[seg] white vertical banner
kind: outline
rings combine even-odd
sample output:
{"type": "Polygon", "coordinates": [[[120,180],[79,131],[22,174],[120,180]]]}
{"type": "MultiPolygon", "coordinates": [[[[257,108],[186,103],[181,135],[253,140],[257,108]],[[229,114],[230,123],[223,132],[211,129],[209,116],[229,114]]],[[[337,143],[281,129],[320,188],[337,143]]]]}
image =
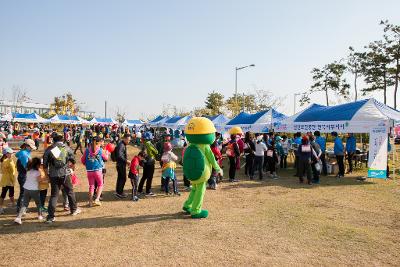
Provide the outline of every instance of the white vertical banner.
{"type": "Polygon", "coordinates": [[[383,126],[372,127],[370,133],[369,151],[368,164],[368,178],[381,178],[386,179],[387,175],[387,167],[388,145],[388,131],[387,127],[383,126]]]}

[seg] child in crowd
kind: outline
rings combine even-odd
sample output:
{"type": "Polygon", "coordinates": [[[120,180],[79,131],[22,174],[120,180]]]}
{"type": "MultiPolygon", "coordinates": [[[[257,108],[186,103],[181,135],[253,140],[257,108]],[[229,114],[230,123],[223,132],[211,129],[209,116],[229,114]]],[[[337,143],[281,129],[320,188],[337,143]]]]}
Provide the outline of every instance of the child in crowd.
{"type": "Polygon", "coordinates": [[[71,182],[74,188],[75,187],[80,183],[80,182],[75,172],[75,168],[76,162],[74,159],[69,159],[68,164],[69,174],[70,172],[71,178],[71,182]]]}
{"type": "Polygon", "coordinates": [[[35,156],[28,164],[28,168],[26,180],[24,186],[24,190],[23,203],[17,217],[14,221],[17,224],[22,224],[22,217],[29,205],[30,200],[33,198],[37,207],[38,211],[38,219],[43,221],[40,199],[39,182],[44,179],[40,170],[41,164],[41,160],[35,156]]]}
{"type": "Polygon", "coordinates": [[[48,190],[49,186],[49,181],[44,172],[43,167],[43,163],[41,160],[41,166],[39,170],[41,174],[41,177],[44,177],[39,181],[40,199],[40,205],[42,212],[47,212],[47,209],[45,203],[48,190]]]}
{"type": "MultiPolygon", "coordinates": [[[[68,167],[67,174],[71,175],[71,181],[73,186],[75,186],[78,182],[75,175],[75,177],[74,178],[75,173],[74,173],[76,161],[73,159],[69,159],[68,163],[68,167]],[[73,179],[75,179],[75,183],[74,184],[73,179]]],[[[63,203],[64,211],[68,211],[70,210],[69,206],[69,202],[68,197],[63,187],[62,189],[63,203]]]]}
{"type": "Polygon", "coordinates": [[[15,152],[10,148],[8,147],[3,150],[3,155],[0,161],[1,162],[2,176],[0,181],[0,185],[2,189],[0,200],[0,214],[4,213],[3,203],[6,196],[7,192],[9,193],[9,198],[11,202],[11,205],[14,206],[15,205],[14,198],[14,186],[16,182],[16,177],[15,179],[16,171],[16,167],[14,162],[12,158],[12,154],[15,152]]]}
{"type": "Polygon", "coordinates": [[[142,151],[138,153],[138,155],[133,158],[130,165],[130,170],[128,176],[130,179],[132,187],[132,201],[136,202],[137,201],[139,200],[138,193],[139,172],[139,167],[141,163],[145,158],[146,156],[146,152],[142,151]]]}
{"type": "Polygon", "coordinates": [[[169,194],[169,184],[170,180],[172,180],[174,193],[176,195],[180,195],[178,191],[176,176],[175,172],[176,166],[176,162],[178,158],[172,151],[172,147],[171,143],[167,142],[163,144],[165,145],[163,150],[164,152],[161,158],[162,164],[162,177],[164,180],[164,190],[167,195],[169,194]]]}

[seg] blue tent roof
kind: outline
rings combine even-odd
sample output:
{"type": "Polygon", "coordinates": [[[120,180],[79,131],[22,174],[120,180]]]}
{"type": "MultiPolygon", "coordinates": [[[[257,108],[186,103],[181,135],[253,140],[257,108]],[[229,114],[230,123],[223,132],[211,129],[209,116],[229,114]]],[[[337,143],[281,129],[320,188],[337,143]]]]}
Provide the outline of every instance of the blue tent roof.
{"type": "Polygon", "coordinates": [[[169,124],[178,122],[181,118],[182,120],[182,117],[180,116],[175,116],[173,117],[172,117],[165,122],[166,123],[168,123],[169,124]]]}
{"type": "Polygon", "coordinates": [[[13,114],[14,119],[31,119],[33,120],[37,119],[37,114],[35,113],[26,114],[18,113],[14,113],[13,111],[12,115],[13,114]]]}
{"type": "Polygon", "coordinates": [[[114,120],[111,118],[96,118],[94,119],[98,122],[96,123],[114,123],[114,120]]]}
{"type": "Polygon", "coordinates": [[[254,114],[250,114],[245,112],[242,112],[239,114],[234,118],[227,123],[227,125],[231,125],[248,124],[253,124],[257,122],[264,114],[268,112],[267,109],[266,111],[262,111],[254,114]]]}
{"type": "Polygon", "coordinates": [[[137,119],[133,120],[127,120],[125,121],[129,124],[133,124],[131,125],[136,124],[134,125],[139,124],[143,124],[143,122],[141,120],[137,119]]]}
{"type": "Polygon", "coordinates": [[[229,121],[229,117],[228,119],[225,115],[222,114],[218,114],[220,115],[208,116],[203,116],[211,120],[214,124],[218,124],[225,123],[229,121]]]}
{"type": "Polygon", "coordinates": [[[160,115],[154,119],[148,123],[155,123],[160,121],[166,117],[160,115]]]}
{"type": "Polygon", "coordinates": [[[357,112],[368,100],[368,99],[358,101],[335,106],[323,106],[315,104],[310,107],[300,114],[294,121],[297,122],[323,121],[340,121],[351,120],[357,112]]]}

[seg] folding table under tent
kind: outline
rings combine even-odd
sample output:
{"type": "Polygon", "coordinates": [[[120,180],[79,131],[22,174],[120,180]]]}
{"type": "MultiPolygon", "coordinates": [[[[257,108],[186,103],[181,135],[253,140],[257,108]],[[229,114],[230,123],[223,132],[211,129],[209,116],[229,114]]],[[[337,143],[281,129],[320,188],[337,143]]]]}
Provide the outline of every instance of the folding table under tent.
{"type": "Polygon", "coordinates": [[[139,127],[143,125],[145,123],[142,121],[137,119],[135,120],[126,120],[121,124],[131,127],[136,126],[140,126],[139,127]]]}
{"type": "Polygon", "coordinates": [[[117,124],[117,123],[114,119],[110,118],[94,118],[88,122],[91,124],[102,124],[106,125],[117,124]]]}
{"type": "Polygon", "coordinates": [[[2,121],[26,123],[48,123],[48,120],[43,118],[36,113],[23,114],[21,113],[9,113],[7,114],[1,118],[2,121]]]}
{"type": "Polygon", "coordinates": [[[248,132],[248,131],[256,133],[266,133],[272,130],[273,126],[280,121],[288,117],[287,116],[279,112],[274,109],[268,109],[270,110],[261,111],[254,114],[250,114],[243,111],[234,118],[228,122],[226,124],[223,128],[223,131],[229,131],[229,129],[235,126],[238,126],[242,128],[243,132],[248,132]]]}
{"type": "Polygon", "coordinates": [[[89,123],[89,122],[82,118],[78,116],[60,115],[56,115],[49,119],[50,124],[51,123],[60,124],[77,124],[75,125],[85,124],[89,123]]]}
{"type": "Polygon", "coordinates": [[[319,131],[322,133],[330,133],[334,131],[341,133],[370,133],[370,130],[375,127],[384,126],[388,129],[394,126],[394,121],[400,120],[400,112],[399,112],[372,98],[334,106],[325,106],[314,104],[305,110],[279,122],[274,124],[275,131],[291,133],[300,132],[310,132],[319,131]]]}

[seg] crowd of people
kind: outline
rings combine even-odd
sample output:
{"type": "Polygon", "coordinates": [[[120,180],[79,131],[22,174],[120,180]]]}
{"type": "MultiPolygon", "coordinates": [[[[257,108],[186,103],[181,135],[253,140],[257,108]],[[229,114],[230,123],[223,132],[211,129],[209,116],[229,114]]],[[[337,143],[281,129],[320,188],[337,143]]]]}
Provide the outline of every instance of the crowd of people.
{"type": "MultiPolygon", "coordinates": [[[[115,196],[121,200],[130,197],[124,191],[128,178],[132,187],[131,200],[136,202],[142,198],[154,196],[152,183],[157,161],[161,169],[161,191],[168,195],[180,195],[176,170],[178,164],[183,165],[183,157],[187,145],[183,131],[165,131],[157,134],[153,129],[95,125],[90,127],[75,126],[71,127],[67,126],[58,132],[54,129],[38,128],[26,137],[17,154],[8,146],[6,135],[0,135],[0,147],[2,152],[1,163],[2,176],[0,182],[2,189],[0,200],[0,214],[4,212],[4,200],[8,192],[11,206],[16,205],[18,213],[14,223],[20,224],[32,198],[37,206],[39,220],[44,220],[49,224],[54,222],[56,207],[60,191],[62,191],[64,211],[69,211],[72,216],[78,215],[81,211],[77,204],[74,188],[79,182],[75,170],[77,152],[81,152],[80,159],[86,170],[88,185],[88,202],[90,207],[102,205],[102,193],[107,172],[105,162],[110,161],[115,162],[117,173],[115,196]],[[140,152],[130,160],[127,150],[129,143],[138,146],[140,152]],[[44,153],[42,158],[32,157],[31,152],[37,149],[40,144],[43,140],[44,153]],[[14,197],[14,186],[18,183],[20,190],[17,202],[14,197]],[[178,156],[173,150],[177,146],[182,146],[182,154],[178,156]],[[47,206],[46,201],[49,188],[50,195],[47,206]],[[141,178],[139,171],[140,167],[142,169],[141,178]],[[13,154],[15,154],[16,162],[14,162],[13,154]]],[[[318,131],[303,135],[296,133],[293,138],[275,133],[260,134],[248,132],[243,135],[240,129],[231,129],[229,138],[218,133],[211,149],[221,168],[225,159],[229,162],[228,182],[238,182],[237,173],[241,168],[241,159],[244,158],[244,173],[251,180],[256,178],[263,181],[265,174],[272,179],[279,179],[279,170],[288,168],[288,157],[293,156],[294,160],[295,175],[301,183],[316,184],[320,182],[320,175],[327,175],[326,140],[318,131]]],[[[339,169],[337,177],[342,178],[345,174],[344,159],[347,154],[349,172],[353,171],[353,156],[356,151],[356,138],[351,134],[347,135],[346,146],[336,132],[330,133],[334,140],[334,151],[339,169]]],[[[217,189],[217,184],[224,179],[219,172],[213,171],[208,182],[209,189],[217,189]]],[[[185,191],[191,189],[190,181],[182,176],[185,191]]]]}

